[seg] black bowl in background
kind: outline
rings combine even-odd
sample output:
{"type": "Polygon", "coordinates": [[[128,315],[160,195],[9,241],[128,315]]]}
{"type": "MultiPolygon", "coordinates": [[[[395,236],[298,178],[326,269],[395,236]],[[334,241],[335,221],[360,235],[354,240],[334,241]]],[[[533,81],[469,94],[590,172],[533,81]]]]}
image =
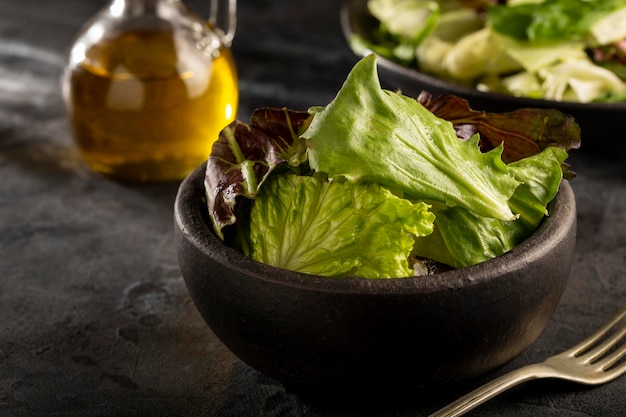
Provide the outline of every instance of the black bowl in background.
{"type": "MultiPolygon", "coordinates": [[[[626,117],[626,103],[581,103],[527,98],[480,91],[474,88],[458,85],[401,65],[379,55],[377,59],[381,83],[386,89],[399,90],[405,95],[416,97],[424,89],[436,97],[444,93],[448,93],[467,99],[473,109],[494,112],[506,112],[521,108],[555,108],[574,117],[581,128],[582,143],[581,150],[596,153],[603,153],[607,156],[619,154],[616,149],[626,149],[626,141],[622,137],[623,126],[622,122],[626,117]]],[[[379,22],[367,10],[367,0],[344,0],[341,10],[341,24],[344,35],[348,41],[355,34],[371,42],[373,33],[379,22]]],[[[357,52],[366,55],[373,52],[367,50],[357,52]]]]}
{"type": "Polygon", "coordinates": [[[204,199],[204,164],[182,181],[175,203],[175,230],[178,259],[187,288],[198,310],[210,328],[233,353],[252,367],[287,384],[303,388],[366,390],[439,387],[482,375],[512,360],[534,342],[546,325],[559,302],[570,272],[576,236],[576,206],[571,186],[565,180],[550,207],[550,215],[533,235],[513,250],[497,258],[466,268],[428,276],[397,279],[329,278],[293,272],[258,263],[227,246],[212,232],[204,199]]]}

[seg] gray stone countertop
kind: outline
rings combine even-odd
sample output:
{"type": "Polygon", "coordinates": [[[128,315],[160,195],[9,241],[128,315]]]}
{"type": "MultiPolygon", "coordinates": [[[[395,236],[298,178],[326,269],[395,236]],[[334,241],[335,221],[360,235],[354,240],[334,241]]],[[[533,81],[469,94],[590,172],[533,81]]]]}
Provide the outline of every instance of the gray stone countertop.
{"type": "MultiPolygon", "coordinates": [[[[188,295],[177,263],[173,232],[173,204],[178,184],[129,185],[108,180],[89,170],[75,150],[63,112],[59,81],[64,51],[82,24],[106,3],[102,0],[0,0],[0,416],[91,416],[384,417],[426,416],[482,380],[436,397],[411,396],[400,400],[356,403],[305,398],[247,366],[231,354],[204,324],[188,295]]],[[[246,121],[255,107],[282,106],[298,109],[329,103],[357,59],[348,48],[339,25],[339,1],[260,0],[239,2],[239,23],[233,49],[240,76],[241,100],[238,117],[246,121]]],[[[606,149],[605,155],[574,151],[569,160],[578,177],[572,182],[578,205],[578,241],[572,275],[557,311],[539,339],[517,359],[483,380],[557,353],[587,336],[626,303],[626,167],[617,149],[606,149]]],[[[626,375],[613,383],[593,388],[549,380],[528,383],[510,391],[471,412],[468,416],[555,417],[626,417],[626,375]]],[[[188,2],[189,6],[206,15],[209,1],[188,2]]]]}

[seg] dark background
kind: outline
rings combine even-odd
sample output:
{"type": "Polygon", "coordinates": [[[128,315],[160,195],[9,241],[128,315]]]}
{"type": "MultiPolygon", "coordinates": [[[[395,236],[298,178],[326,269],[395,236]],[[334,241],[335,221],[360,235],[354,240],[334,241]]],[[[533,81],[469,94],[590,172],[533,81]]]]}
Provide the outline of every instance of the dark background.
{"type": "MultiPolygon", "coordinates": [[[[64,118],[59,85],[63,54],[82,24],[106,3],[102,0],[0,0],[0,416],[124,416],[357,417],[425,416],[481,381],[436,397],[416,394],[393,399],[377,398],[365,403],[339,402],[301,397],[237,360],[205,326],[189,298],[178,267],[174,248],[172,210],[178,183],[134,186],[113,182],[91,172],[77,155],[64,118]]],[[[339,24],[339,1],[244,0],[239,2],[238,30],[232,47],[239,71],[241,95],[239,118],[246,121],[255,107],[285,106],[300,110],[330,102],[357,58],[348,48],[339,24]]],[[[569,160],[578,177],[572,182],[578,203],[578,247],[570,281],[552,321],[535,344],[516,360],[484,380],[530,362],[539,361],[580,341],[626,303],[626,170],[618,151],[609,148],[595,155],[575,150],[569,160]]],[[[534,381],[498,397],[468,415],[490,417],[495,416],[622,417],[626,415],[626,376],[610,384],[594,389],[556,381],[534,381]]],[[[207,16],[208,1],[187,1],[188,6],[207,16]]],[[[583,140],[594,140],[593,132],[586,132],[583,140]]]]}

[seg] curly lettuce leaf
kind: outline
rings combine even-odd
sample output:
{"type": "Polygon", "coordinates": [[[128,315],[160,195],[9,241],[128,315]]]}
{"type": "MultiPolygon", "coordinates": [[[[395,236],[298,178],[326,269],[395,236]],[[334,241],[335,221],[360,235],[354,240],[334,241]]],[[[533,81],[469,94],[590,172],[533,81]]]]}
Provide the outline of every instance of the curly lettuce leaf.
{"type": "Polygon", "coordinates": [[[470,211],[460,207],[454,207],[436,212],[435,230],[431,236],[416,240],[414,255],[430,259],[457,268],[461,268],[480,263],[503,254],[510,250],[523,241],[526,235],[523,231],[523,224],[518,221],[505,221],[476,215],[470,211]]]}
{"type": "Polygon", "coordinates": [[[302,136],[307,140],[309,163],[312,169],[327,173],[331,178],[343,177],[356,182],[375,182],[394,190],[404,192],[411,198],[441,202],[449,206],[460,206],[483,216],[513,221],[516,217],[507,203],[520,182],[511,175],[501,157],[501,146],[483,154],[479,149],[477,136],[467,141],[459,141],[451,123],[436,116],[414,99],[382,89],[377,76],[375,55],[369,55],[356,64],[334,100],[323,109],[311,109],[315,116],[302,136]]]}
{"type": "Polygon", "coordinates": [[[325,276],[357,276],[367,278],[383,278],[406,277],[413,275],[407,259],[413,247],[413,236],[423,236],[432,232],[434,216],[429,210],[429,206],[422,202],[414,203],[396,196],[386,189],[376,184],[358,184],[347,182],[328,183],[310,176],[276,175],[267,181],[255,200],[250,215],[250,239],[251,257],[257,261],[290,270],[325,276]]]}
{"type": "Polygon", "coordinates": [[[284,109],[261,108],[253,112],[249,124],[236,121],[223,129],[214,145],[206,166],[205,185],[208,211],[216,234],[223,239],[223,228],[236,222],[235,206],[239,197],[254,198],[265,180],[278,165],[285,163],[296,166],[306,159],[306,149],[299,136],[308,127],[311,117],[307,112],[284,109]]]}
{"type": "Polygon", "coordinates": [[[511,172],[524,183],[517,188],[509,203],[514,211],[520,214],[519,220],[506,221],[480,216],[460,207],[447,208],[436,212],[435,229],[433,234],[416,239],[414,255],[431,259],[456,268],[461,268],[482,262],[505,253],[512,249],[530,236],[548,213],[547,206],[557,193],[562,177],[560,166],[567,157],[566,150],[550,147],[536,155],[522,159],[509,165],[511,172]]]}
{"type": "Polygon", "coordinates": [[[549,215],[547,207],[557,194],[563,176],[560,168],[568,156],[565,150],[549,146],[540,153],[509,164],[509,168],[513,175],[524,183],[515,191],[510,203],[515,212],[520,214],[519,221],[526,224],[529,233],[534,231],[546,215],[549,215]]]}

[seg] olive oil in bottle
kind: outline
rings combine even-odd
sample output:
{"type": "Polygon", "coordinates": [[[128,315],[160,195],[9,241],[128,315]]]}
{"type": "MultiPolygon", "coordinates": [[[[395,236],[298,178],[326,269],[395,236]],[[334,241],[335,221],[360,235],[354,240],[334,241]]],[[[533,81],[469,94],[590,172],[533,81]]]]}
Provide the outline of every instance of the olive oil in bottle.
{"type": "Polygon", "coordinates": [[[236,68],[230,51],[226,45],[215,42],[217,35],[208,35],[214,45],[206,49],[198,47],[207,35],[172,29],[172,25],[148,25],[144,23],[157,21],[155,14],[168,6],[182,14],[185,10],[179,1],[169,0],[125,0],[125,6],[134,5],[133,14],[139,10],[151,17],[126,19],[136,24],[126,24],[100,36],[95,42],[77,42],[67,55],[69,62],[64,73],[63,86],[68,118],[77,146],[87,163],[96,171],[119,180],[136,182],[153,181],[168,181],[181,179],[207,159],[213,144],[222,128],[235,119],[238,103],[238,92],[236,68]],[[139,8],[137,2],[155,6],[139,8]]]}

